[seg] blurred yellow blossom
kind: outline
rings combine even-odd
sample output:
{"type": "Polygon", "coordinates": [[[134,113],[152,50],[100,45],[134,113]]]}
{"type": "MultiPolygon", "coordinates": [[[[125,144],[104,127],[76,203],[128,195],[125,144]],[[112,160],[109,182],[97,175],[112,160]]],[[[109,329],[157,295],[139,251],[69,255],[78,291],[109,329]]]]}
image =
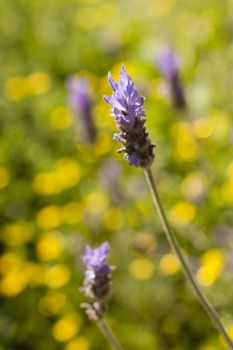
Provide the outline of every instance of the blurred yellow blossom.
{"type": "Polygon", "coordinates": [[[10,180],[10,176],[9,172],[6,168],[2,167],[0,167],[0,190],[4,188],[9,184],[10,180]]]}
{"type": "Polygon", "coordinates": [[[5,254],[4,260],[1,260],[1,268],[3,268],[4,275],[0,282],[0,293],[7,296],[14,296],[20,293],[26,288],[28,284],[35,285],[41,283],[43,274],[42,268],[37,264],[26,261],[18,260],[12,256],[8,255],[7,257],[5,254]],[[6,266],[8,269],[6,270],[6,266]]]}
{"type": "Polygon", "coordinates": [[[29,95],[39,95],[47,92],[50,88],[51,84],[51,80],[48,74],[44,72],[35,72],[31,74],[25,79],[25,82],[27,86],[27,90],[29,95]]]}
{"type": "Polygon", "coordinates": [[[60,159],[56,164],[56,175],[59,183],[61,184],[62,188],[69,188],[77,184],[80,179],[81,175],[81,172],[79,164],[74,160],[70,158],[63,158],[65,159],[60,159]]]}
{"type": "Polygon", "coordinates": [[[185,201],[181,201],[174,205],[174,206],[169,212],[169,219],[174,226],[177,227],[184,227],[188,225],[194,218],[196,214],[196,207],[191,203],[185,201]]]}
{"type": "Polygon", "coordinates": [[[102,155],[112,150],[113,146],[113,142],[111,134],[108,132],[99,132],[98,135],[97,141],[95,145],[94,144],[95,154],[98,156],[102,155]]]}
{"type": "Polygon", "coordinates": [[[201,258],[201,266],[197,272],[197,279],[200,284],[204,286],[211,286],[217,279],[222,271],[223,267],[224,269],[225,259],[223,254],[220,250],[216,249],[212,249],[204,253],[202,257],[201,258]]]}
{"type": "Polygon", "coordinates": [[[211,119],[203,118],[199,118],[201,119],[197,119],[193,124],[193,127],[194,133],[197,137],[202,139],[210,137],[212,135],[214,128],[214,124],[212,120],[211,119]]]}
{"type": "Polygon", "coordinates": [[[10,100],[14,101],[18,101],[26,97],[28,92],[27,88],[28,88],[27,84],[24,78],[19,76],[15,77],[13,77],[8,79],[5,84],[4,89],[5,96],[10,100]]]}
{"type": "Polygon", "coordinates": [[[33,181],[33,187],[34,191],[42,195],[49,195],[58,193],[62,191],[63,189],[58,181],[56,174],[56,172],[42,172],[37,175],[36,176],[33,181]]]}
{"type": "Polygon", "coordinates": [[[64,350],[89,350],[90,348],[89,343],[87,339],[83,337],[76,337],[67,344],[64,350]]]}
{"type": "MultiPolygon", "coordinates": [[[[232,341],[233,341],[233,324],[231,324],[226,327],[226,331],[232,341]]],[[[228,349],[228,347],[223,337],[222,336],[221,334],[220,337],[220,342],[222,346],[226,349],[228,349]]]]}
{"type": "Polygon", "coordinates": [[[226,203],[231,205],[233,202],[233,182],[231,181],[227,182],[223,183],[224,184],[220,187],[221,195],[221,196],[226,203]]]}
{"type": "Polygon", "coordinates": [[[50,261],[56,259],[61,253],[63,249],[64,245],[64,243],[63,238],[59,232],[48,232],[43,235],[38,241],[36,247],[36,251],[39,258],[44,261],[50,261]]]}
{"type": "Polygon", "coordinates": [[[148,252],[152,252],[156,247],[156,241],[155,237],[152,233],[148,232],[142,232],[138,234],[137,234],[134,240],[133,245],[139,250],[147,251],[148,252]]]}
{"type": "Polygon", "coordinates": [[[18,294],[24,290],[26,288],[28,280],[27,276],[21,268],[20,265],[19,267],[11,270],[1,279],[0,284],[0,293],[7,296],[14,296],[18,294]]]}
{"type": "Polygon", "coordinates": [[[20,264],[22,260],[18,254],[11,252],[10,252],[3,254],[0,258],[0,273],[4,275],[5,274],[6,274],[11,270],[18,267],[20,264]]]}
{"type": "Polygon", "coordinates": [[[199,147],[195,140],[193,136],[192,125],[187,122],[182,121],[181,123],[180,121],[175,123],[174,124],[171,130],[171,133],[175,141],[174,156],[175,159],[179,161],[195,161],[199,156],[199,147]]]}
{"type": "Polygon", "coordinates": [[[44,282],[51,288],[56,289],[61,287],[67,283],[69,281],[70,277],[70,271],[68,267],[62,264],[57,264],[47,270],[44,277],[44,282]]]}
{"type": "Polygon", "coordinates": [[[73,124],[74,120],[70,110],[66,107],[62,106],[55,108],[50,115],[50,121],[52,126],[56,129],[62,130],[67,128],[73,124]]]}
{"type": "Polygon", "coordinates": [[[33,181],[33,189],[38,193],[42,195],[49,195],[59,193],[65,189],[72,187],[78,183],[81,177],[81,171],[79,166],[77,162],[72,159],[68,158],[64,158],[59,160],[55,165],[55,170],[50,172],[42,172],[37,175],[36,176],[33,181]]]}
{"type": "Polygon", "coordinates": [[[151,278],[154,273],[155,268],[154,263],[150,260],[146,258],[137,258],[139,259],[135,259],[130,263],[128,268],[129,270],[130,275],[136,280],[146,280],[151,278]]]}
{"type": "Polygon", "coordinates": [[[180,271],[180,264],[176,256],[172,253],[168,253],[161,258],[160,263],[160,268],[164,275],[169,275],[167,276],[173,275],[180,271]]]}
{"type": "Polygon", "coordinates": [[[181,190],[182,192],[188,199],[193,200],[197,199],[206,191],[207,187],[208,180],[205,174],[199,171],[197,171],[192,173],[185,177],[181,184],[181,190]]]}
{"type": "Polygon", "coordinates": [[[49,316],[60,313],[60,312],[64,307],[66,305],[67,299],[65,294],[61,292],[55,291],[49,291],[44,297],[40,299],[38,307],[40,312],[44,315],[47,316],[49,316]]]}
{"type": "Polygon", "coordinates": [[[54,205],[50,205],[41,209],[38,213],[36,217],[37,224],[43,229],[52,229],[56,228],[62,224],[62,212],[60,207],[54,205]]]}
{"type": "Polygon", "coordinates": [[[110,230],[118,230],[123,226],[124,222],[124,217],[123,212],[121,209],[114,207],[107,209],[106,212],[104,214],[103,219],[103,223],[104,227],[110,230]]]}
{"type": "Polygon", "coordinates": [[[219,142],[229,139],[231,130],[231,117],[223,111],[215,110],[210,113],[209,117],[212,122],[214,126],[214,129],[212,134],[212,138],[219,142]]]}
{"type": "Polygon", "coordinates": [[[86,195],[84,201],[85,212],[86,212],[92,215],[99,215],[106,210],[106,209],[108,205],[108,199],[106,195],[101,192],[96,192],[98,191],[94,192],[91,192],[86,195]]]}
{"type": "Polygon", "coordinates": [[[33,235],[34,232],[32,224],[28,222],[23,221],[19,221],[14,223],[3,226],[0,232],[0,236],[2,240],[3,240],[9,245],[18,245],[27,241],[31,239],[33,235]]]}
{"type": "Polygon", "coordinates": [[[83,216],[83,209],[82,205],[76,202],[71,202],[69,203],[68,203],[62,207],[62,211],[63,221],[68,224],[73,225],[78,223],[82,220],[83,216]]]}
{"type": "Polygon", "coordinates": [[[75,313],[71,313],[66,315],[61,318],[53,325],[52,329],[52,333],[55,339],[61,342],[66,342],[73,338],[79,331],[81,326],[81,318],[79,314],[75,313]]]}
{"type": "Polygon", "coordinates": [[[199,156],[199,147],[197,143],[192,139],[187,139],[177,138],[174,152],[174,156],[176,160],[181,161],[186,161],[191,162],[196,160],[199,156]]]}

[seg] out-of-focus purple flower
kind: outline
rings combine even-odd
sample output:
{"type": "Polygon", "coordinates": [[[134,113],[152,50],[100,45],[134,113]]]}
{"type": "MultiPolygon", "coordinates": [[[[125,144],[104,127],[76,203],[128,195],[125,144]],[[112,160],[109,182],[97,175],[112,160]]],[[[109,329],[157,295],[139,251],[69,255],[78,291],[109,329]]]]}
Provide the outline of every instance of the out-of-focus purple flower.
{"type": "Polygon", "coordinates": [[[81,78],[73,76],[68,79],[67,85],[68,91],[68,100],[70,107],[75,115],[77,120],[81,122],[82,133],[84,141],[88,143],[94,143],[96,140],[96,128],[92,117],[91,106],[91,100],[89,90],[89,81],[85,78],[81,78]]]}
{"type": "Polygon", "coordinates": [[[109,295],[111,287],[111,272],[114,268],[106,263],[110,247],[108,243],[104,242],[98,247],[93,249],[88,245],[84,256],[83,261],[86,266],[85,277],[81,290],[88,299],[89,303],[80,304],[85,308],[87,313],[91,319],[98,320],[102,318],[107,308],[106,301],[109,295]]]}
{"type": "Polygon", "coordinates": [[[100,181],[108,191],[109,192],[109,196],[113,204],[117,205],[122,204],[123,200],[124,202],[124,197],[119,185],[119,177],[121,172],[121,168],[118,161],[111,159],[107,159],[104,163],[99,172],[99,177],[100,181]]]}
{"type": "Polygon", "coordinates": [[[179,75],[178,66],[179,66],[177,57],[175,56],[173,50],[169,47],[165,48],[159,52],[156,58],[156,63],[162,75],[167,79],[169,83],[170,91],[171,96],[173,105],[176,108],[184,108],[186,104],[183,90],[179,75]]]}
{"type": "Polygon", "coordinates": [[[108,81],[114,93],[110,96],[104,96],[104,100],[112,106],[111,112],[115,117],[116,124],[120,133],[114,135],[114,139],[120,141],[124,147],[118,151],[126,153],[125,157],[129,161],[129,165],[133,165],[137,167],[148,168],[152,164],[154,157],[153,151],[154,145],[152,145],[145,127],[145,118],[145,111],[143,107],[145,98],[139,95],[132,80],[126,71],[123,64],[120,73],[120,78],[118,83],[114,81],[110,73],[108,75],[108,81]]]}
{"type": "Polygon", "coordinates": [[[162,74],[163,75],[169,80],[174,78],[175,75],[177,75],[178,69],[178,60],[177,58],[170,47],[166,47],[158,53],[156,61],[157,63],[157,65],[162,74]]]}
{"type": "Polygon", "coordinates": [[[106,242],[105,242],[98,247],[93,249],[88,245],[86,247],[86,252],[83,258],[83,261],[87,267],[87,269],[90,269],[96,272],[106,266],[106,262],[110,248],[108,243],[106,242]]]}

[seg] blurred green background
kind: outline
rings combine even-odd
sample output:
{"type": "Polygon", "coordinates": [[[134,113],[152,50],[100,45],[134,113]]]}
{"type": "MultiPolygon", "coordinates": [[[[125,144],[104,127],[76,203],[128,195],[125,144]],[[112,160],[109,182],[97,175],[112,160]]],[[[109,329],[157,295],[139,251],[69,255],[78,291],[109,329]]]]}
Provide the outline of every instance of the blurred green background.
{"type": "Polygon", "coordinates": [[[107,239],[111,245],[110,263],[118,267],[113,273],[113,291],[107,315],[108,320],[126,349],[193,350],[224,350],[224,344],[188,287],[162,233],[142,171],[128,166],[122,156],[115,153],[119,146],[112,138],[115,127],[109,107],[102,99],[102,94],[110,94],[106,73],[111,70],[116,79],[122,62],[137,84],[138,91],[146,96],[147,124],[152,141],[157,144],[153,169],[170,221],[177,231],[177,236],[205,293],[217,308],[225,325],[233,338],[233,246],[232,233],[233,171],[232,152],[233,74],[233,4],[231,0],[130,0],[126,1],[84,0],[0,0],[1,115],[0,120],[0,218],[1,222],[0,261],[0,350],[101,350],[109,348],[95,324],[89,321],[79,305],[85,300],[79,289],[82,283],[84,269],[81,259],[87,242],[94,246],[107,239]],[[89,77],[93,96],[93,117],[97,126],[98,138],[95,145],[86,145],[82,142],[79,125],[69,109],[67,102],[66,79],[71,74],[89,77]],[[180,60],[180,72],[185,90],[188,108],[181,112],[173,110],[168,96],[164,92],[164,81],[155,65],[155,53],[165,44],[172,44],[180,60]]]}

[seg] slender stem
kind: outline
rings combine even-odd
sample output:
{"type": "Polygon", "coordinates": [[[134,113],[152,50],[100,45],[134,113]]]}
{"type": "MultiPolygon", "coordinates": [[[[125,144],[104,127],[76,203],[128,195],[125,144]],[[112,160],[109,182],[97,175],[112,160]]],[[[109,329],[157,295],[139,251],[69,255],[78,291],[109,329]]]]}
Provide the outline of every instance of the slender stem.
{"type": "Polygon", "coordinates": [[[153,200],[155,206],[161,223],[164,231],[171,247],[178,259],[181,265],[183,271],[191,285],[199,301],[215,325],[222,335],[228,345],[229,349],[233,349],[233,344],[224,327],[216,311],[207,299],[203,294],[195,279],[191,270],[184,257],[181,249],[178,242],[171,229],[161,202],[155,183],[151,170],[152,169],[147,169],[149,170],[145,170],[145,174],[147,181],[149,185],[153,200]]]}
{"type": "Polygon", "coordinates": [[[123,350],[123,349],[118,340],[111,329],[107,322],[104,318],[102,318],[97,322],[99,327],[101,331],[105,337],[106,339],[109,343],[113,350],[123,350]]]}

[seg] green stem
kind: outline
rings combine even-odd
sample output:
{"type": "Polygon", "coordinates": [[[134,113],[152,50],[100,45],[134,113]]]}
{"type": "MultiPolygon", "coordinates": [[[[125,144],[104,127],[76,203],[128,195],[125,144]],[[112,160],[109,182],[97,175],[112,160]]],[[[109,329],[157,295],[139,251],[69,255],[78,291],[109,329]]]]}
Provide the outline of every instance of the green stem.
{"type": "Polygon", "coordinates": [[[216,311],[207,299],[203,294],[195,279],[191,270],[184,257],[181,249],[178,242],[171,229],[161,202],[155,183],[151,170],[150,169],[145,170],[145,175],[152,195],[153,201],[155,206],[161,223],[169,243],[173,251],[177,257],[179,261],[183,271],[191,285],[199,301],[215,325],[222,335],[225,340],[227,345],[228,345],[229,349],[233,349],[233,344],[224,327],[216,311]]]}
{"type": "Polygon", "coordinates": [[[123,349],[118,340],[111,329],[107,322],[104,318],[102,318],[97,322],[99,327],[101,331],[112,348],[114,350],[123,350],[123,349]]]}

